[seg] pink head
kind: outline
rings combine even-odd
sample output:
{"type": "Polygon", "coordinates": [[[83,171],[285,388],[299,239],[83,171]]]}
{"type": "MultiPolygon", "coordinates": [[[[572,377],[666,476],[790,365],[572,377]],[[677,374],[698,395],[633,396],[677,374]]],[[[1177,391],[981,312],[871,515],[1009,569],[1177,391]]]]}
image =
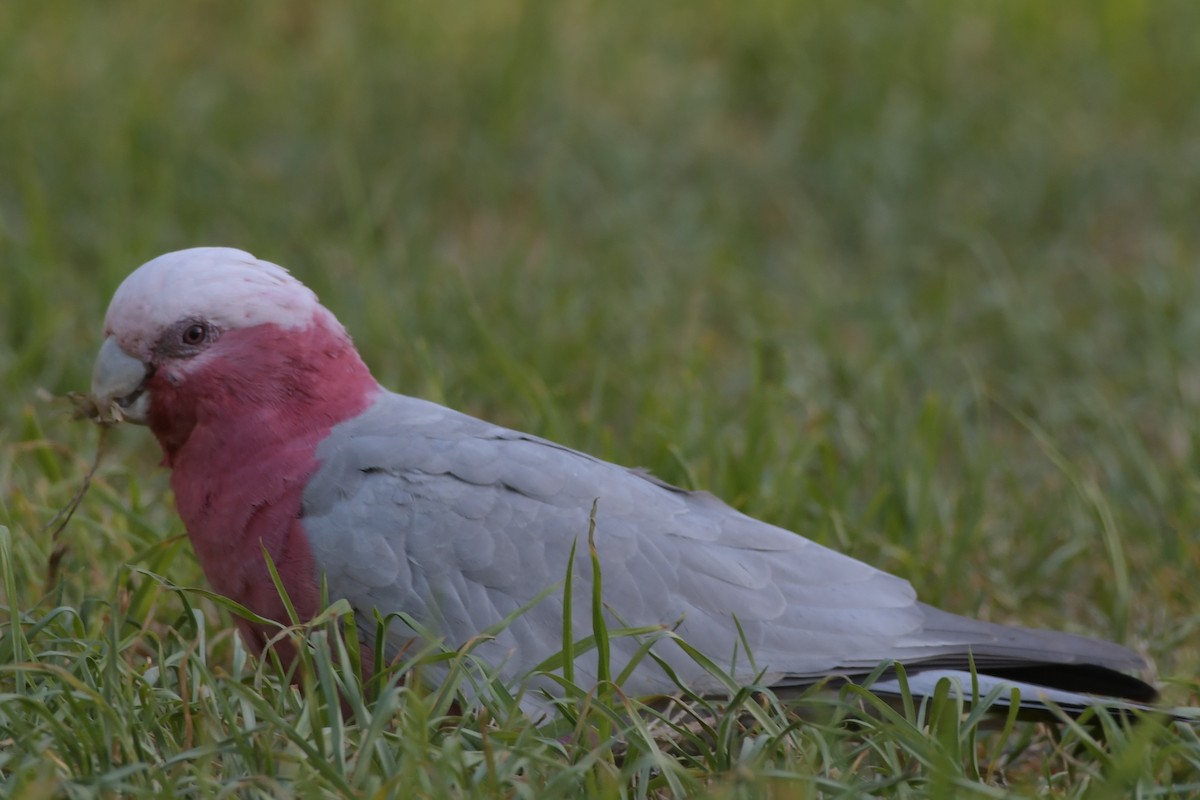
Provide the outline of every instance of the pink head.
{"type": "Polygon", "coordinates": [[[306,327],[317,315],[333,322],[333,315],[320,305],[315,294],[278,265],[258,259],[246,252],[230,248],[203,247],[171,252],[145,263],[124,280],[113,296],[105,319],[105,334],[116,338],[123,351],[146,360],[169,328],[192,321],[210,324],[221,331],[270,323],[285,328],[306,327]]]}
{"type": "Polygon", "coordinates": [[[92,393],[101,409],[116,401],[128,420],[148,424],[162,445],[170,464],[199,424],[214,428],[267,422],[282,435],[296,435],[295,427],[306,421],[322,426],[362,409],[364,396],[376,387],[341,324],[319,302],[315,294],[281,267],[232,248],[195,248],[165,254],[142,265],[125,279],[113,296],[105,319],[105,340],[94,368],[92,393]],[[279,424],[285,415],[290,424],[279,424]]]}
{"type": "MultiPolygon", "coordinates": [[[[263,547],[270,555],[297,610],[306,617],[316,612],[318,600],[316,571],[300,516],[303,486],[317,466],[316,447],[337,423],[361,413],[380,391],[341,325],[318,301],[314,293],[280,267],[234,249],[198,248],[165,254],[139,267],[116,290],[105,320],[105,340],[94,366],[92,393],[99,409],[121,406],[125,419],[147,424],[162,446],[178,511],[187,528],[199,560],[214,589],[265,616],[282,622],[288,618],[262,557],[263,547]]],[[[255,651],[265,643],[268,629],[241,619],[238,623],[255,651]]]]}

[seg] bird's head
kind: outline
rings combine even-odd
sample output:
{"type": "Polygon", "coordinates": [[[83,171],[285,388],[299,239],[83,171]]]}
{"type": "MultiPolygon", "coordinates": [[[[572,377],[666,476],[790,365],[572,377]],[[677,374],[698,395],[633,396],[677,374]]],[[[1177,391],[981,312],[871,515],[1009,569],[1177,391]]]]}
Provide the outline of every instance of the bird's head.
{"type": "Polygon", "coordinates": [[[259,418],[269,412],[301,411],[314,400],[336,401],[336,392],[359,392],[373,383],[340,323],[319,302],[315,294],[281,267],[229,248],[196,248],[165,254],[142,265],[125,279],[113,296],[105,320],[105,338],[92,371],[92,400],[99,409],[116,408],[124,420],[150,425],[169,456],[187,440],[197,423],[259,418]]]}

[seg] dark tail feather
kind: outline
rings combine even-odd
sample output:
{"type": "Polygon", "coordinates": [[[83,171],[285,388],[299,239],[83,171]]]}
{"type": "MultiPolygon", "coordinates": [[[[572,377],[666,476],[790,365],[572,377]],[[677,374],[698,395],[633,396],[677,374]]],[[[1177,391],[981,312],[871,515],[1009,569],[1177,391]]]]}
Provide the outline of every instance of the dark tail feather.
{"type": "Polygon", "coordinates": [[[987,674],[998,678],[1054,688],[1087,695],[1125,700],[1141,704],[1152,704],[1158,699],[1158,691],[1143,680],[1105,667],[1089,664],[1031,664],[1033,665],[996,668],[987,668],[987,674]]]}

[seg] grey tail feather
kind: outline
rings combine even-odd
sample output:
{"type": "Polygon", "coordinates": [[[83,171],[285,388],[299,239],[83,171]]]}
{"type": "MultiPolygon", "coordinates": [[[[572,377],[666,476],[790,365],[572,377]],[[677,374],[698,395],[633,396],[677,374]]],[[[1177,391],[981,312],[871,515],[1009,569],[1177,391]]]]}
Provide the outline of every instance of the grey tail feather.
{"type": "Polygon", "coordinates": [[[993,667],[1019,667],[1038,664],[1072,664],[1105,667],[1111,670],[1144,670],[1147,666],[1145,660],[1133,650],[1115,643],[1069,633],[990,623],[952,614],[925,604],[919,604],[924,615],[922,634],[938,640],[959,642],[965,652],[969,650],[978,665],[993,667]]]}
{"type": "MultiPolygon", "coordinates": [[[[967,700],[977,691],[981,698],[989,695],[994,697],[992,709],[1002,711],[1012,708],[1013,692],[1019,693],[1018,718],[1028,721],[1060,721],[1063,715],[1074,718],[1082,717],[1089,709],[1100,709],[1117,718],[1133,720],[1140,714],[1164,714],[1169,718],[1185,722],[1196,718],[1178,714],[1175,710],[1157,708],[1145,702],[1138,702],[1107,696],[1097,696],[1069,689],[1052,688],[1007,677],[1001,678],[986,674],[943,669],[908,671],[907,690],[917,697],[927,697],[935,693],[938,682],[948,679],[959,687],[958,691],[968,693],[967,700]]],[[[882,699],[891,702],[902,694],[903,688],[896,673],[886,673],[869,685],[870,690],[882,699]]]]}
{"type": "Polygon", "coordinates": [[[934,639],[950,639],[963,643],[964,653],[957,655],[943,655],[906,663],[906,668],[911,672],[923,669],[969,669],[973,663],[976,672],[1000,679],[1095,697],[1101,705],[1105,698],[1141,704],[1153,703],[1158,697],[1158,691],[1146,681],[1125,673],[1147,669],[1146,661],[1133,650],[1114,643],[1067,633],[993,624],[955,615],[921,603],[925,617],[922,634],[932,634],[934,639]]]}

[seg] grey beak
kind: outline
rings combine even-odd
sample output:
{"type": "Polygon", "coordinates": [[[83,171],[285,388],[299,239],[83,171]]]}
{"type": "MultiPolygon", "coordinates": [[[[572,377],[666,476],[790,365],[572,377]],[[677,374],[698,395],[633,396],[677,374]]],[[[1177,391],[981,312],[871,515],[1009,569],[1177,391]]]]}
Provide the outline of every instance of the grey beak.
{"type": "Polygon", "coordinates": [[[111,335],[104,342],[97,356],[93,371],[91,393],[98,407],[102,409],[108,408],[114,403],[120,407],[122,419],[144,425],[149,403],[149,395],[144,389],[144,383],[149,371],[148,365],[125,352],[111,335]]]}

